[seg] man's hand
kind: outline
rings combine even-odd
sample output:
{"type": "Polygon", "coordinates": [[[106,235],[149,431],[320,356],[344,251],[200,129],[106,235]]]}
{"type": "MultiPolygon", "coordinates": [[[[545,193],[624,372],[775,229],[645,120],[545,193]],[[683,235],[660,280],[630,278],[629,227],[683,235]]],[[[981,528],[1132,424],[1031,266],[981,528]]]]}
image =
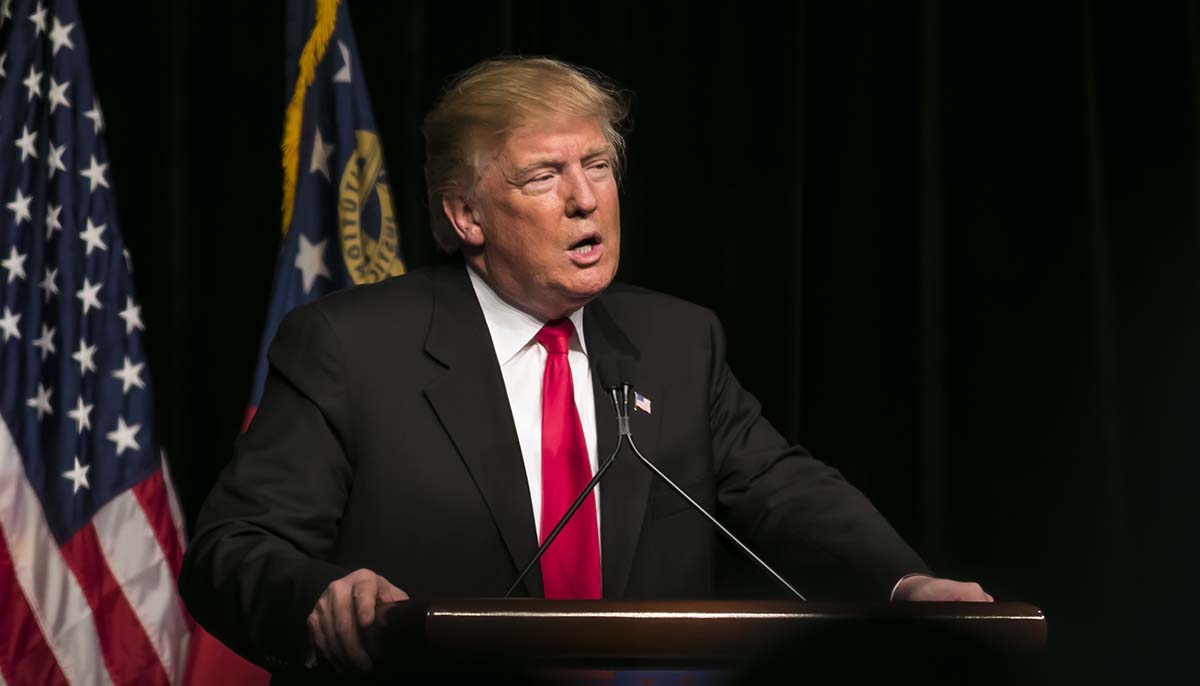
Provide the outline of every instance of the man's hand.
{"type": "Polygon", "coordinates": [[[368,672],[372,666],[372,660],[364,646],[360,632],[362,628],[370,627],[375,620],[376,604],[408,600],[408,595],[381,576],[368,569],[360,569],[329,584],[307,617],[310,638],[320,657],[340,670],[355,669],[368,672]]]}
{"type": "Polygon", "coordinates": [[[993,602],[993,597],[984,591],[977,582],[963,582],[924,575],[912,575],[901,580],[893,594],[893,601],[960,601],[993,602]]]}

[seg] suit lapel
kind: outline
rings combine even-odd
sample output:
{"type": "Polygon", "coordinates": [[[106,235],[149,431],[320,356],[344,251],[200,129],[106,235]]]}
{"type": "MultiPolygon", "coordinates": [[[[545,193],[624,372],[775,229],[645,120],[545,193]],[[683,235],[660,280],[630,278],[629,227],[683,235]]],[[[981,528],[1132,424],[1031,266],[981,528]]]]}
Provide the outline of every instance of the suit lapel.
{"type": "MultiPolygon", "coordinates": [[[[506,391],[487,327],[463,264],[459,261],[438,269],[434,277],[434,307],[426,351],[448,369],[424,389],[427,398],[464,461],[490,510],[514,563],[514,575],[528,563],[537,550],[536,532],[524,464],[506,391]]],[[[539,567],[535,566],[525,578],[524,585],[530,597],[543,597],[543,586],[539,567]]]]}
{"type": "MultiPolygon", "coordinates": [[[[619,599],[624,597],[647,506],[652,475],[626,446],[601,482],[600,490],[603,596],[607,599],[619,599]]],[[[624,334],[601,297],[589,304],[584,311],[584,327],[589,356],[593,361],[606,356],[639,360],[639,352],[624,334]]],[[[609,394],[601,385],[593,363],[593,381],[597,427],[598,459],[601,464],[610,456],[617,442],[617,426],[609,394]]],[[[631,430],[638,447],[653,462],[658,433],[658,421],[656,415],[637,412],[631,414],[631,430]]],[[[636,379],[637,387],[645,395],[651,395],[656,387],[651,370],[639,365],[636,379]]]]}

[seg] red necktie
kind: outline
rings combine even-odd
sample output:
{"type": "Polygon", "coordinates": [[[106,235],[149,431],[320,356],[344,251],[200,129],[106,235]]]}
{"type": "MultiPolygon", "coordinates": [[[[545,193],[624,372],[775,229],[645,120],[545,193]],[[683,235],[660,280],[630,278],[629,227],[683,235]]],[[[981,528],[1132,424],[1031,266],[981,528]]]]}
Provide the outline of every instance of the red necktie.
{"type": "MultiPolygon", "coordinates": [[[[574,327],[569,318],[547,322],[535,338],[547,351],[542,390],[542,491],[541,536],[543,542],[591,478],[592,472],[582,428],[574,398],[572,377],[568,357],[568,346],[574,327]]],[[[540,560],[545,597],[549,599],[599,599],[601,595],[600,559],[594,491],[588,497],[540,560]]]]}

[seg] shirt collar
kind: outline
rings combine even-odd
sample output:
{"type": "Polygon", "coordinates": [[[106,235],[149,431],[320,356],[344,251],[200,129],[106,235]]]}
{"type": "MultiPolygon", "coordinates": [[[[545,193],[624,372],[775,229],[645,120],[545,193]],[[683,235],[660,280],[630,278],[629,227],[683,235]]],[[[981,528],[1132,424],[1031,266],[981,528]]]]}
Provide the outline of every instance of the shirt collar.
{"type": "MultiPolygon", "coordinates": [[[[489,330],[499,364],[503,366],[514,356],[532,342],[547,320],[536,317],[512,305],[502,298],[473,268],[467,265],[469,277],[489,330]]],[[[580,350],[586,354],[586,345],[582,337],[583,308],[579,308],[569,316],[576,330],[571,340],[571,348],[580,350]]]]}

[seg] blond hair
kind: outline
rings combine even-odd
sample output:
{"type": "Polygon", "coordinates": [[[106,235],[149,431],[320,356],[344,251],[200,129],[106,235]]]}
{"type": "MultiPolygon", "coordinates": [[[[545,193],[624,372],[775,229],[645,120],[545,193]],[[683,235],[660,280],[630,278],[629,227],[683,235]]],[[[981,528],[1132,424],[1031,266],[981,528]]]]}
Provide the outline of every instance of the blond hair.
{"type": "Polygon", "coordinates": [[[620,127],[630,110],[629,96],[601,73],[545,57],[505,57],[485,60],[453,78],[425,118],[422,130],[426,140],[425,172],[433,236],[439,247],[448,252],[458,250],[458,239],[442,210],[442,199],[447,193],[466,191],[474,186],[485,155],[493,153],[509,131],[542,117],[553,114],[595,118],[614,153],[613,167],[619,175],[625,144],[620,127]]]}

